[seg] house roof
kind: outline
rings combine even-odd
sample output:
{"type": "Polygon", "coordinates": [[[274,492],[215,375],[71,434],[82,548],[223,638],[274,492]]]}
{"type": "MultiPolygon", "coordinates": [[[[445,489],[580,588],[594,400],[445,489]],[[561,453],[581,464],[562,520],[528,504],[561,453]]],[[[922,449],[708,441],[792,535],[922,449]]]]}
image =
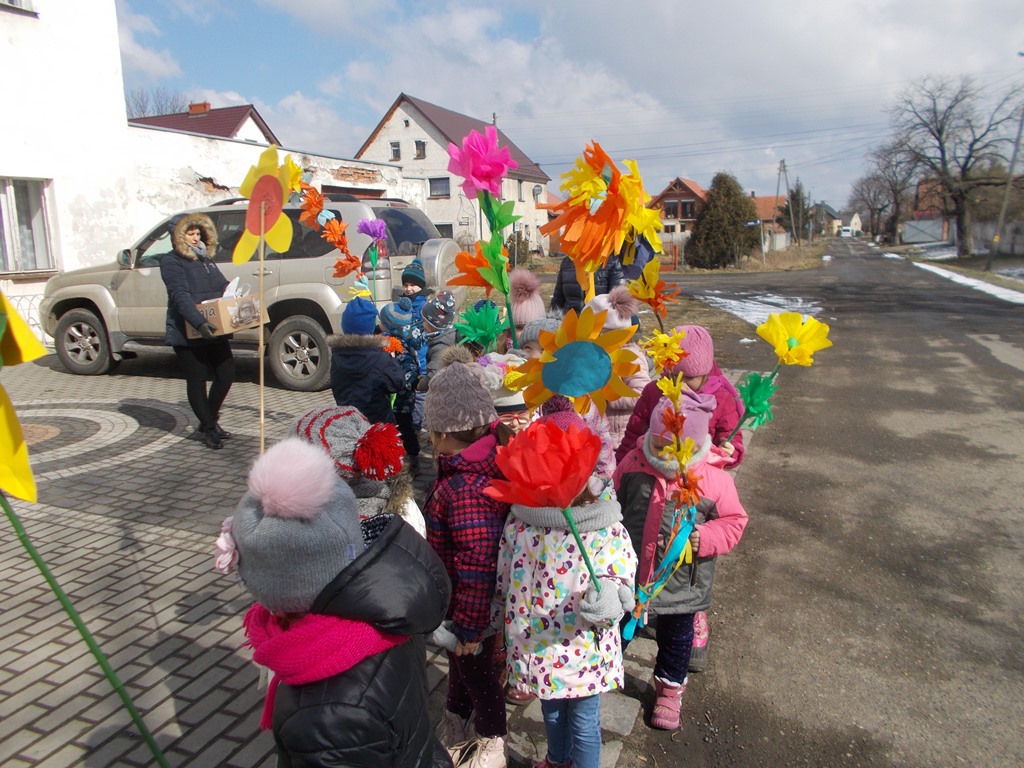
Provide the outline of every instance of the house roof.
{"type": "Polygon", "coordinates": [[[241,128],[250,117],[255,122],[270,144],[280,144],[278,139],[265,122],[252,104],[203,110],[128,119],[130,124],[149,126],[224,138],[235,138],[241,128]]]}
{"type": "MultiPolygon", "coordinates": [[[[403,102],[407,102],[417,110],[450,142],[457,144],[473,129],[482,134],[489,123],[401,93],[355,155],[358,160],[371,144],[394,112],[403,102]]],[[[550,177],[498,128],[499,145],[508,147],[512,158],[518,163],[518,168],[510,171],[509,177],[519,179],[542,182],[550,181],[550,177]]]]}
{"type": "Polygon", "coordinates": [[[666,196],[670,194],[691,194],[695,197],[701,200],[706,200],[706,192],[698,183],[692,180],[681,177],[677,177],[672,181],[659,193],[653,196],[651,200],[648,204],[648,207],[658,207],[666,196]]]}
{"type": "Polygon", "coordinates": [[[839,220],[842,216],[833,208],[825,203],[817,203],[817,208],[821,210],[825,215],[833,219],[839,220]]]}
{"type": "Polygon", "coordinates": [[[781,196],[772,195],[768,196],[753,196],[752,199],[755,205],[759,220],[764,221],[774,221],[780,215],[780,209],[786,205],[786,196],[781,196]]]}

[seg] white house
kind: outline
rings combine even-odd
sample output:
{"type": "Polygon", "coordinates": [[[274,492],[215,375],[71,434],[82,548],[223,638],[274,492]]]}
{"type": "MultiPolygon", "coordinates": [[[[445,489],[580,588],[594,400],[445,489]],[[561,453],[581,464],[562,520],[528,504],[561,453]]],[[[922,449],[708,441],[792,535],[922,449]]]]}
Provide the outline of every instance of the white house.
{"type": "MultiPolygon", "coordinates": [[[[403,197],[424,210],[443,235],[454,239],[464,246],[490,235],[476,199],[467,199],[461,188],[462,179],[448,173],[448,143],[458,144],[472,129],[482,133],[488,123],[404,94],[399,96],[354,156],[359,159],[395,164],[401,168],[405,191],[403,197]]],[[[502,199],[514,201],[516,214],[522,217],[515,225],[529,241],[531,250],[542,249],[547,252],[547,239],[538,235],[538,228],[548,220],[547,212],[536,207],[546,199],[546,185],[550,178],[499,129],[498,136],[499,146],[507,146],[519,167],[510,171],[502,190],[502,199]]]]}
{"type": "MultiPolygon", "coordinates": [[[[7,108],[0,124],[0,288],[32,326],[39,330],[37,307],[46,280],[58,272],[113,262],[117,254],[171,213],[238,195],[237,187],[273,135],[255,114],[233,115],[239,128],[225,136],[205,135],[211,124],[199,117],[179,128],[127,121],[114,0],[73,3],[53,0],[0,0],[0,64],[5,72],[18,72],[4,86],[7,108]]],[[[311,176],[311,183],[324,189],[376,197],[399,196],[403,191],[400,169],[394,165],[335,158],[284,148],[311,176]]],[[[240,108],[208,111],[222,116],[240,108]]]]}

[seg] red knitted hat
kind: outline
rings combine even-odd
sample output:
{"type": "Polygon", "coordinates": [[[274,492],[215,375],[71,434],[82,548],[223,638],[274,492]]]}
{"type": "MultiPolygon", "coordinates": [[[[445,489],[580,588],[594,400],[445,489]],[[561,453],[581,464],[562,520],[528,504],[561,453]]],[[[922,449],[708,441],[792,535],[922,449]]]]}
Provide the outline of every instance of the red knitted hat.
{"type": "Polygon", "coordinates": [[[404,449],[397,427],[393,424],[381,423],[371,425],[359,410],[349,406],[337,406],[311,410],[299,418],[294,427],[295,434],[311,443],[323,447],[334,461],[336,472],[347,481],[363,476],[375,480],[387,480],[401,472],[404,449]]]}

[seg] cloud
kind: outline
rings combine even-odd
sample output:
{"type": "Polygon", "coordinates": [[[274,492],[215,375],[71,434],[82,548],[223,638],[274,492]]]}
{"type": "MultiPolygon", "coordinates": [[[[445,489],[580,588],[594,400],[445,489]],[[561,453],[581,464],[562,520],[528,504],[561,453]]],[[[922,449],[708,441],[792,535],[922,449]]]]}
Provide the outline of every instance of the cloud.
{"type": "Polygon", "coordinates": [[[255,106],[286,148],[305,151],[311,153],[350,158],[368,134],[371,126],[357,124],[342,118],[329,101],[305,95],[300,91],[295,91],[273,104],[256,99],[255,106]]]}
{"type": "Polygon", "coordinates": [[[136,33],[144,35],[160,35],[159,28],[150,17],[135,13],[130,8],[123,0],[117,3],[118,32],[122,64],[126,81],[135,81],[150,82],[177,77],[182,74],[181,68],[174,56],[168,50],[155,50],[142,45],[136,38],[136,33]]]}

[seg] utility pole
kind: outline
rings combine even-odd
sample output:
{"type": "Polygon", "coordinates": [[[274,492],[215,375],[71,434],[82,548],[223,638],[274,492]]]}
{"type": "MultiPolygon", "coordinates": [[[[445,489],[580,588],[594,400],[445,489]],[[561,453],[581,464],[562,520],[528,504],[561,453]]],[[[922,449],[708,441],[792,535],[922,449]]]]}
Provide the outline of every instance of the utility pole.
{"type": "Polygon", "coordinates": [[[983,271],[990,271],[992,266],[994,256],[999,250],[1007,210],[1013,183],[1015,165],[1019,153],[1022,135],[1024,128],[1024,107],[1022,107],[1018,129],[1010,162],[1007,181],[998,221],[996,234],[983,271]]]}
{"type": "Polygon", "coordinates": [[[800,235],[796,228],[793,212],[793,203],[790,190],[790,183],[788,177],[788,172],[784,158],[780,162],[780,175],[784,175],[786,180],[786,196],[790,217],[791,225],[791,229],[796,239],[797,250],[800,251],[800,235]]]}

